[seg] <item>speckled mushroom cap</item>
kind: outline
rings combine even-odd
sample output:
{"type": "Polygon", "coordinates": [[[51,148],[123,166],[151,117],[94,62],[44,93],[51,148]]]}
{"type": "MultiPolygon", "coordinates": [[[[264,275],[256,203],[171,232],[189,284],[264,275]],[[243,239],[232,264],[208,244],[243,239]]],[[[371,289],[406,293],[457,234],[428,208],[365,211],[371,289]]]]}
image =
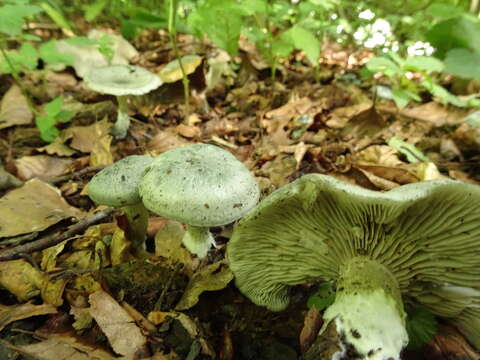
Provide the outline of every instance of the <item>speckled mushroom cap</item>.
{"type": "MultiPolygon", "coordinates": [[[[480,208],[480,187],[454,180],[437,180],[405,185],[383,193],[367,190],[338,180],[329,176],[309,174],[275,191],[238,223],[227,246],[230,266],[236,277],[236,283],[240,290],[255,303],[276,311],[284,309],[289,303],[288,286],[315,280],[334,280],[338,278],[341,267],[349,259],[363,256],[379,262],[386,267],[397,280],[403,297],[410,297],[412,301],[421,303],[434,313],[446,317],[464,314],[464,318],[473,311],[477,311],[480,303],[480,208]],[[455,296],[452,291],[445,295],[445,286],[467,289],[461,295],[455,296]],[[469,300],[460,300],[468,292],[469,300]]],[[[466,321],[456,321],[457,326],[468,336],[476,331],[476,338],[469,338],[480,347],[480,321],[476,321],[478,329],[465,328],[466,321]]]]}
{"type": "Polygon", "coordinates": [[[108,94],[117,96],[132,95],[143,95],[159,87],[163,83],[158,76],[141,67],[129,65],[111,65],[100,67],[92,68],[84,77],[85,84],[91,89],[100,93],[108,94]]]}
{"type": "Polygon", "coordinates": [[[109,206],[118,207],[137,204],[141,202],[138,190],[139,183],[145,169],[154,159],[146,155],[131,155],[116,162],[102,170],[93,177],[88,185],[88,195],[95,203],[109,206]]]}
{"type": "Polygon", "coordinates": [[[218,226],[230,223],[241,217],[257,203],[259,196],[259,188],[254,178],[246,167],[229,152],[216,146],[204,144],[197,144],[173,149],[158,156],[146,170],[139,189],[142,200],[146,208],[162,216],[190,225],[202,227],[218,226]]]}

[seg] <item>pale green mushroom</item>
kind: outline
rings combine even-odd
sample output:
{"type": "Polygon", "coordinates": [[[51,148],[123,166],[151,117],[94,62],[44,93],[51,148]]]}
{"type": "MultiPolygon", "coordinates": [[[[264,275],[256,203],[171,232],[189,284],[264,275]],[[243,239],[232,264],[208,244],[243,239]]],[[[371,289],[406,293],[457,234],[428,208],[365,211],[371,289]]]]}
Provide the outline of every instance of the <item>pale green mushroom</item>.
{"type": "Polygon", "coordinates": [[[112,133],[116,139],[121,139],[126,136],[130,121],[127,111],[127,96],[132,95],[138,96],[146,94],[162,85],[162,82],[158,76],[143,68],[138,66],[126,65],[109,65],[111,66],[96,67],[89,70],[84,78],[85,84],[91,89],[100,93],[112,95],[116,96],[118,104],[117,120],[112,129],[112,133]]]}
{"type": "Polygon", "coordinates": [[[364,189],[324,175],[310,174],[275,191],[238,223],[227,246],[228,259],[239,289],[253,302],[274,311],[284,310],[289,302],[289,286],[317,280],[336,282],[336,297],[334,302],[324,313],[323,335],[330,324],[334,324],[340,343],[337,352],[331,357],[337,359],[352,351],[358,359],[399,359],[400,352],[408,343],[405,321],[404,301],[420,304],[436,315],[449,318],[475,347],[480,348],[480,207],[480,187],[458,181],[438,180],[405,185],[383,193],[364,189]]]}
{"type": "Polygon", "coordinates": [[[259,188],[254,178],[246,167],[229,152],[216,146],[204,144],[196,144],[170,150],[158,156],[145,172],[140,184],[139,191],[145,207],[158,215],[181,222],[187,225],[187,230],[183,239],[183,243],[188,250],[201,258],[205,257],[214,241],[208,227],[225,225],[233,222],[241,217],[257,203],[259,196],[259,188]]]}
{"type": "Polygon", "coordinates": [[[124,158],[103,169],[92,178],[88,185],[88,196],[97,204],[111,206],[116,208],[120,208],[124,211],[129,223],[129,230],[128,235],[136,248],[144,248],[147,231],[148,217],[148,212],[141,201],[138,190],[140,180],[146,167],[152,163],[153,158],[146,155],[132,155],[124,158]]]}

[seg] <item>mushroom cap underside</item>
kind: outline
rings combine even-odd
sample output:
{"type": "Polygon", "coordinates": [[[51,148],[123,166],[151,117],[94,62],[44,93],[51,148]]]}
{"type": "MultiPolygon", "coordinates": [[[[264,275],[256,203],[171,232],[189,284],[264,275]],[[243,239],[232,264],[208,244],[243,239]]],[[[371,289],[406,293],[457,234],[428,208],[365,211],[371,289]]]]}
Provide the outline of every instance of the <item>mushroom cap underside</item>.
{"type": "MultiPolygon", "coordinates": [[[[435,284],[444,284],[480,290],[480,187],[454,180],[437,180],[405,185],[383,193],[364,189],[324,175],[309,174],[275,191],[238,223],[227,247],[228,257],[239,289],[254,302],[274,310],[280,310],[288,306],[288,286],[315,280],[336,280],[342,264],[355,257],[366,257],[382,264],[395,276],[403,295],[422,296],[422,289],[435,284]]],[[[427,307],[435,313],[435,305],[427,307]]]]}
{"type": "Polygon", "coordinates": [[[182,222],[189,225],[206,227],[223,225],[233,222],[242,216],[257,203],[259,196],[259,188],[254,178],[246,167],[229,152],[216,146],[204,144],[196,144],[170,150],[160,155],[147,169],[140,185],[140,195],[146,208],[162,216],[182,222]]]}
{"type": "Polygon", "coordinates": [[[102,170],[93,177],[88,185],[88,195],[95,203],[109,206],[118,207],[137,204],[141,202],[138,190],[139,183],[145,169],[153,161],[152,157],[145,155],[131,155],[116,162],[102,170]]]}
{"type": "Polygon", "coordinates": [[[91,89],[98,92],[117,96],[134,95],[143,95],[159,87],[162,83],[159,77],[146,69],[138,66],[128,65],[111,65],[100,67],[92,68],[84,77],[85,84],[91,89]]]}

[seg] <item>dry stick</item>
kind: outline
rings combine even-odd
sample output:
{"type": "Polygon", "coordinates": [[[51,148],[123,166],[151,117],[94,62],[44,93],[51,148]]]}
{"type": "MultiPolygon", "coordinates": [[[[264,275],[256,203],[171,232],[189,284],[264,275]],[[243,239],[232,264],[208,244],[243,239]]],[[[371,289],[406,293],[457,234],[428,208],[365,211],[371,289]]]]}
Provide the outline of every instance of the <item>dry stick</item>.
{"type": "Polygon", "coordinates": [[[75,172],[68,174],[55,177],[53,177],[46,179],[46,182],[53,184],[57,184],[61,182],[64,182],[69,180],[78,178],[82,176],[91,172],[97,172],[102,170],[107,166],[103,165],[100,165],[96,166],[89,166],[75,172]]]}
{"type": "Polygon", "coordinates": [[[29,254],[33,252],[42,250],[56,245],[62,242],[87,229],[89,226],[94,225],[109,216],[114,212],[114,208],[108,208],[80,221],[72,226],[64,232],[53,234],[53,235],[44,237],[32,242],[10,248],[0,252],[0,261],[4,261],[18,259],[24,257],[24,254],[29,254]]]}

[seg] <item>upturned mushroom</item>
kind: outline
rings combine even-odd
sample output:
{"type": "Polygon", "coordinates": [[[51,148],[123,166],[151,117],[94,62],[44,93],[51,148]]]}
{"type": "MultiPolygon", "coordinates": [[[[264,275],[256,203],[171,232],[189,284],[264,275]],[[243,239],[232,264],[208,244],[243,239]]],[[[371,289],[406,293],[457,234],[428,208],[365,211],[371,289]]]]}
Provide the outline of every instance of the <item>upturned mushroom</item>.
{"type": "Polygon", "coordinates": [[[112,95],[116,96],[118,104],[117,120],[112,129],[112,133],[116,139],[121,139],[125,137],[130,124],[130,120],[127,111],[127,96],[132,95],[142,95],[146,94],[162,85],[162,82],[158,76],[141,67],[129,65],[111,65],[100,67],[92,68],[84,77],[85,84],[91,89],[100,93],[112,95]]]}
{"type": "Polygon", "coordinates": [[[201,258],[205,257],[214,240],[209,227],[225,225],[233,222],[241,217],[257,203],[259,196],[259,188],[254,178],[246,167],[229,152],[216,146],[204,144],[196,144],[170,150],[158,156],[146,170],[140,184],[139,190],[141,198],[146,208],[164,217],[181,222],[186,225],[186,232],[182,242],[188,250],[201,258]]]}
{"type": "Polygon", "coordinates": [[[146,155],[132,155],[124,158],[103,169],[92,178],[88,185],[88,196],[97,204],[121,208],[124,212],[127,218],[129,226],[128,236],[136,248],[143,248],[146,237],[148,218],[148,212],[141,201],[138,190],[140,180],[146,167],[152,163],[153,158],[146,155]]]}
{"type": "Polygon", "coordinates": [[[238,223],[227,246],[228,258],[239,290],[256,304],[274,311],[284,310],[289,302],[289,286],[317,280],[336,282],[336,301],[324,312],[324,325],[320,332],[324,336],[333,325],[339,345],[332,358],[339,359],[349,354],[356,359],[399,359],[400,352],[408,343],[403,305],[405,301],[420,304],[438,316],[449,318],[475,347],[480,347],[480,187],[454,180],[437,180],[405,185],[383,193],[367,190],[324,175],[309,174],[275,191],[238,223]]]}

